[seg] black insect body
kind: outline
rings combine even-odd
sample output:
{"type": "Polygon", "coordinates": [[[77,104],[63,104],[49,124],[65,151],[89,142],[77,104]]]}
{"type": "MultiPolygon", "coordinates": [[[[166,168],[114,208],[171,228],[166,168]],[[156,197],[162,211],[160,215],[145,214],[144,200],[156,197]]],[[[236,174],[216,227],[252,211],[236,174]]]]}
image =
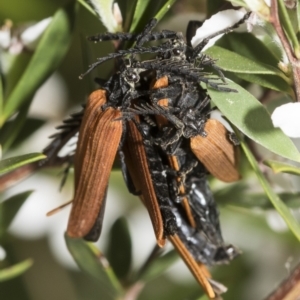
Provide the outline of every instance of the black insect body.
{"type": "Polygon", "coordinates": [[[227,263],[238,254],[237,250],[232,246],[225,245],[221,234],[217,208],[211,192],[207,183],[205,169],[196,162],[196,164],[186,155],[185,157],[181,156],[180,163],[186,160],[186,164],[177,172],[172,172],[171,168],[167,163],[167,158],[164,152],[160,151],[158,146],[153,144],[151,134],[151,127],[147,124],[142,122],[137,125],[143,137],[143,144],[146,152],[150,172],[160,208],[162,214],[166,236],[177,234],[195,259],[196,261],[210,265],[227,263]],[[186,173],[185,185],[187,194],[197,226],[194,229],[189,222],[180,201],[182,195],[178,195],[178,186],[174,177],[178,173],[182,176],[186,173]],[[187,164],[193,165],[191,167],[185,168],[187,164]]]}
{"type": "MultiPolygon", "coordinates": [[[[190,137],[200,135],[206,136],[203,126],[208,118],[210,98],[203,89],[196,89],[192,92],[193,98],[189,93],[185,94],[183,92],[176,98],[167,99],[168,106],[162,107],[158,106],[159,100],[152,104],[140,104],[139,109],[131,110],[137,113],[143,115],[144,122],[151,125],[143,125],[148,130],[148,135],[143,133],[144,139],[144,143],[147,141],[149,168],[152,168],[154,187],[157,181],[160,185],[164,178],[161,177],[158,182],[155,177],[156,170],[159,166],[159,161],[164,162],[157,173],[161,175],[165,169],[164,193],[166,198],[166,184],[169,184],[169,195],[173,203],[178,203],[183,198],[187,198],[189,203],[188,209],[191,210],[195,223],[186,221],[185,230],[189,243],[187,247],[191,249],[196,260],[201,261],[207,264],[218,264],[227,263],[239,254],[238,250],[230,245],[225,245],[222,236],[220,227],[218,210],[207,182],[206,176],[207,172],[204,167],[198,160],[193,153],[190,147],[190,137]],[[163,116],[167,121],[162,123],[156,119],[157,125],[154,126],[145,118],[146,114],[159,116],[163,116]],[[196,245],[202,244],[204,239],[210,249],[209,256],[205,257],[196,245]],[[180,191],[180,184],[184,187],[184,195],[180,191]],[[191,101],[185,101],[187,96],[191,96],[191,101]],[[151,146],[150,139],[156,146],[151,146]]],[[[187,220],[189,212],[181,210],[181,213],[177,212],[177,216],[180,215],[183,220],[187,220]]],[[[163,95],[166,96],[170,90],[170,85],[165,89],[169,91],[163,95]]],[[[158,89],[158,93],[161,93],[162,89],[158,89]]],[[[159,199],[159,189],[157,193],[159,199]]]]}
{"type": "Polygon", "coordinates": [[[136,123],[137,126],[143,138],[143,145],[146,153],[149,169],[152,179],[157,198],[163,219],[164,225],[164,230],[166,236],[175,234],[178,230],[178,226],[176,218],[172,210],[172,202],[170,198],[166,171],[162,164],[161,159],[157,153],[149,135],[150,133],[150,128],[148,124],[144,123],[136,123]]]}
{"type": "MultiPolygon", "coordinates": [[[[156,53],[158,58],[167,59],[174,58],[194,64],[194,66],[199,65],[199,60],[201,65],[209,64],[207,65],[215,66],[214,61],[208,58],[204,55],[199,55],[210,39],[221,34],[230,32],[244,22],[249,17],[250,13],[246,13],[243,18],[235,24],[227,28],[217,32],[206,38],[194,48],[191,45],[189,40],[187,44],[185,42],[182,33],[180,33],[168,30],[164,30],[160,32],[151,32],[157,23],[157,19],[151,19],[140,34],[124,33],[106,33],[93,36],[88,38],[90,41],[97,42],[117,40],[124,41],[135,41],[136,43],[134,47],[126,50],[120,50],[105,57],[99,59],[96,63],[92,64],[85,74],[81,75],[83,76],[107,60],[128,55],[135,55],[147,53],[156,53]],[[159,46],[142,47],[145,42],[167,39],[168,41],[159,46]],[[208,61],[205,64],[204,61],[208,61]]],[[[216,66],[217,70],[220,69],[216,66]]]]}
{"type": "Polygon", "coordinates": [[[214,34],[206,38],[194,48],[190,44],[185,42],[182,33],[171,31],[152,32],[157,22],[154,18],[151,20],[140,34],[124,33],[106,33],[90,37],[89,40],[96,42],[101,41],[115,40],[126,41],[136,41],[134,47],[126,50],[120,50],[105,57],[99,58],[97,62],[93,63],[85,73],[81,75],[81,78],[98,66],[107,60],[120,58],[130,56],[130,59],[135,59],[137,55],[149,53],[156,54],[156,58],[150,61],[140,60],[136,60],[132,67],[136,69],[145,70],[157,70],[162,72],[166,72],[170,75],[174,75],[178,74],[181,76],[189,77],[198,83],[203,82],[217,89],[224,91],[233,91],[223,86],[225,83],[224,77],[220,69],[215,63],[216,62],[200,52],[210,39],[220,34],[228,32],[237,27],[247,19],[249,15],[247,13],[241,20],[232,26],[214,34]],[[214,67],[220,76],[214,77],[209,74],[203,73],[203,67],[207,66],[214,67]],[[162,40],[164,39],[168,40],[158,46],[153,46],[143,47],[144,43],[157,40],[162,40]]]}
{"type": "Polygon", "coordinates": [[[218,209],[207,181],[206,172],[203,172],[204,168],[199,162],[196,167],[186,175],[185,182],[185,187],[190,206],[196,223],[198,228],[202,229],[209,241],[211,243],[216,246],[216,250],[214,258],[214,263],[219,264],[227,263],[241,253],[232,245],[226,245],[223,240],[220,226],[218,209]]]}
{"type": "MultiPolygon", "coordinates": [[[[204,236],[210,252],[209,261],[206,257],[206,264],[222,264],[227,263],[240,253],[235,247],[224,243],[220,226],[218,209],[207,181],[207,172],[205,168],[197,159],[190,150],[188,140],[181,138],[180,143],[177,149],[177,154],[172,156],[172,160],[176,162],[177,169],[174,171],[174,164],[168,164],[167,168],[171,168],[173,172],[168,169],[167,178],[169,185],[170,194],[173,201],[180,204],[183,199],[187,198],[192,215],[196,224],[194,230],[190,232],[190,241],[194,241],[193,234],[197,236],[200,233],[199,239],[201,242],[204,236]],[[183,195],[180,188],[181,184],[184,188],[183,195]]],[[[196,260],[204,262],[203,254],[199,253],[197,258],[196,250],[193,250],[194,256],[196,260]]],[[[182,218],[187,219],[186,211],[181,212],[182,218]]],[[[195,249],[192,242],[190,242],[190,248],[195,249]]],[[[161,152],[163,156],[168,154],[165,152],[161,152]]],[[[164,160],[166,162],[169,155],[164,160]]]]}

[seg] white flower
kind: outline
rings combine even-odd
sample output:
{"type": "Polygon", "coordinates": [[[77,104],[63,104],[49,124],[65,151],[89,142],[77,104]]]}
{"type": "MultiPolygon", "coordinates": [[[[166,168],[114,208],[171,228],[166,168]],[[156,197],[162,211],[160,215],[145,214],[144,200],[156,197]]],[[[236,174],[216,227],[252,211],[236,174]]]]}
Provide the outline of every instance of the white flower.
{"type": "Polygon", "coordinates": [[[52,17],[49,17],[27,28],[21,35],[21,40],[26,47],[31,50],[35,49],[42,35],[52,20],[52,17]]]}
{"type": "Polygon", "coordinates": [[[3,26],[0,30],[0,48],[7,49],[9,47],[11,38],[10,28],[7,26],[3,26]]]}
{"type": "Polygon", "coordinates": [[[0,28],[0,47],[10,53],[16,55],[22,52],[24,48],[31,50],[35,49],[44,32],[52,20],[52,17],[50,17],[45,19],[30,26],[23,26],[12,30],[13,25],[11,21],[7,21],[5,25],[0,28]],[[19,37],[20,31],[21,33],[19,37]]]}
{"type": "Polygon", "coordinates": [[[109,32],[113,32],[122,31],[122,17],[121,12],[117,3],[113,4],[113,0],[107,0],[104,5],[104,1],[94,0],[89,0],[92,5],[95,11],[100,18],[103,24],[107,29],[109,32]]]}
{"type": "MultiPolygon", "coordinates": [[[[191,41],[193,47],[195,47],[205,39],[218,31],[220,31],[234,25],[244,17],[247,11],[243,8],[239,10],[235,10],[231,9],[222,11],[214,15],[209,19],[205,21],[201,27],[197,29],[196,34],[191,41]]],[[[204,48],[203,51],[212,46],[213,46],[216,41],[224,35],[221,34],[213,38],[212,38],[204,48]]]]}
{"type": "Polygon", "coordinates": [[[269,19],[270,13],[270,9],[271,1],[269,0],[245,0],[245,1],[248,6],[250,10],[256,13],[262,17],[264,19],[269,19]]]}
{"type": "Polygon", "coordinates": [[[298,102],[296,103],[290,103],[282,105],[276,108],[273,113],[271,117],[273,122],[274,127],[278,127],[288,136],[294,138],[299,138],[300,136],[300,103],[298,102]]]}
{"type": "Polygon", "coordinates": [[[0,261],[4,260],[6,256],[6,252],[4,248],[0,245],[0,261]]]}

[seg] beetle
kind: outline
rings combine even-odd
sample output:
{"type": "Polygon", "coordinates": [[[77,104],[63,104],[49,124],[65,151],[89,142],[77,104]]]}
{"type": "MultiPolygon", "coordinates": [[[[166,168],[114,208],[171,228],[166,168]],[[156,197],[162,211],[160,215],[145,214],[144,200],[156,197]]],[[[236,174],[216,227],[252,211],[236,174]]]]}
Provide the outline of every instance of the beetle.
{"type": "MultiPolygon", "coordinates": [[[[135,189],[140,191],[140,197],[147,208],[150,215],[156,236],[158,236],[157,231],[163,235],[163,239],[168,238],[172,243],[195,277],[197,281],[201,284],[210,298],[214,298],[216,294],[213,287],[209,281],[210,275],[205,266],[199,263],[202,260],[196,260],[191,249],[196,250],[197,246],[201,245],[201,249],[207,247],[206,238],[202,235],[193,238],[197,243],[197,245],[190,246],[188,242],[194,231],[187,221],[183,219],[178,207],[171,200],[169,193],[169,187],[163,167],[162,163],[156,153],[152,143],[146,138],[148,129],[148,125],[136,128],[137,120],[134,122],[130,120],[127,132],[128,139],[126,139],[123,149],[125,155],[127,167],[134,185],[135,189]]],[[[163,246],[165,241],[158,240],[158,245],[163,246]]],[[[204,257],[210,251],[204,251],[204,257]]],[[[199,247],[197,253],[199,255],[199,247]]]]}
{"type": "MultiPolygon", "coordinates": [[[[183,135],[176,143],[176,150],[172,152],[164,151],[164,147],[162,147],[160,143],[157,147],[161,148],[161,155],[166,156],[167,165],[176,172],[168,172],[169,176],[168,181],[173,183],[173,188],[170,189],[173,191],[173,199],[179,199],[183,206],[191,227],[197,228],[203,230],[209,241],[218,247],[218,253],[214,259],[214,263],[226,263],[239,254],[239,251],[232,246],[224,246],[218,216],[218,211],[212,194],[207,183],[206,174],[206,165],[201,163],[202,157],[194,155],[195,147],[193,148],[191,142],[192,138],[188,139],[183,135]]],[[[216,141],[220,149],[223,145],[228,146],[224,142],[224,136],[227,132],[218,132],[219,136],[214,132],[208,129],[205,137],[198,134],[195,138],[199,136],[204,139],[206,144],[202,148],[205,154],[205,148],[209,148],[212,161],[216,160],[216,166],[227,162],[226,157],[226,148],[222,156],[220,152],[214,153],[215,144],[210,141],[214,140],[218,140],[218,136],[221,141],[216,141]]],[[[162,129],[168,122],[163,116],[156,116],[157,128],[162,129]]],[[[153,88],[159,88],[168,85],[167,77],[164,77],[156,81],[153,88]]],[[[238,174],[237,170],[232,171],[232,166],[225,164],[223,167],[224,173],[231,171],[238,174]]],[[[161,99],[157,104],[168,106],[166,99],[161,99]]],[[[205,126],[210,121],[216,122],[215,120],[205,119],[205,126]]],[[[205,103],[205,98],[201,103],[205,103]]],[[[203,129],[200,128],[200,134],[203,129]]],[[[193,133],[197,134],[197,130],[193,133]]],[[[235,180],[238,178],[232,178],[235,180]]]]}
{"type": "MultiPolygon", "coordinates": [[[[237,255],[238,251],[233,246],[224,244],[221,236],[218,219],[218,214],[210,190],[206,184],[206,190],[203,191],[203,186],[191,187],[188,186],[187,192],[190,187],[197,197],[201,191],[203,198],[207,198],[204,204],[202,198],[197,200],[193,194],[189,191],[188,198],[194,197],[190,201],[199,202],[191,206],[196,222],[195,228],[190,224],[184,209],[178,201],[179,196],[171,192],[177,189],[177,183],[171,179],[174,173],[169,173],[170,168],[159,148],[151,140],[151,127],[147,122],[143,122],[144,116],[141,116],[141,121],[134,120],[135,128],[132,124],[130,130],[136,133],[133,134],[137,140],[131,139],[125,151],[125,157],[129,157],[128,152],[133,151],[138,151],[139,155],[143,152],[143,168],[141,173],[137,171],[142,169],[140,162],[133,153],[127,165],[131,174],[136,190],[140,190],[142,199],[151,214],[155,215],[159,213],[156,206],[155,211],[151,211],[151,207],[145,201],[150,193],[154,195],[153,201],[158,204],[163,224],[163,230],[164,236],[170,240],[197,280],[204,288],[209,297],[214,298],[217,293],[209,280],[209,276],[206,270],[202,264],[206,264],[210,265],[227,263],[237,255]],[[150,174],[152,180],[148,184],[147,188],[143,188],[141,184],[144,174],[150,174]],[[204,219],[207,224],[205,226],[200,222],[204,219]],[[129,145],[137,145],[132,147],[129,145]]],[[[203,177],[204,182],[206,183],[206,177],[203,177]]],[[[196,173],[199,175],[199,169],[196,173]]]]}

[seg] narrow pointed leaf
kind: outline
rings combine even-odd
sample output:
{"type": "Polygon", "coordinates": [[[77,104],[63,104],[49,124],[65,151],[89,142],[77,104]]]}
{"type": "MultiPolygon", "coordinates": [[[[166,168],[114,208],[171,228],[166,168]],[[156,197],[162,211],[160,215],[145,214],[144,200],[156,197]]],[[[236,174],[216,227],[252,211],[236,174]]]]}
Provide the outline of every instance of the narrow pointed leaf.
{"type": "Polygon", "coordinates": [[[38,130],[44,125],[46,121],[38,118],[34,118],[30,117],[31,118],[26,118],[26,119],[23,126],[22,127],[15,140],[12,142],[11,147],[16,147],[26,140],[29,137],[38,130]]]}
{"type": "Polygon", "coordinates": [[[108,247],[107,253],[107,257],[116,275],[120,279],[125,279],[129,272],[131,266],[132,254],[132,248],[131,239],[127,222],[125,218],[118,218],[112,226],[110,231],[108,247]]]}
{"type": "Polygon", "coordinates": [[[16,86],[31,59],[33,55],[33,53],[29,52],[22,52],[18,54],[12,54],[8,52],[1,52],[1,57],[3,54],[3,58],[7,65],[6,69],[4,73],[5,82],[4,97],[4,102],[8,97],[14,89],[16,86]]]}
{"type": "Polygon", "coordinates": [[[24,261],[14,265],[5,269],[0,270],[0,282],[1,282],[12,279],[18,276],[19,276],[29,269],[32,265],[33,264],[33,260],[32,259],[28,259],[24,261]]]}
{"type": "Polygon", "coordinates": [[[300,175],[300,167],[297,167],[290,164],[272,160],[267,160],[263,162],[265,163],[264,164],[268,166],[272,169],[274,173],[289,173],[295,175],[300,175]]]}
{"type": "Polygon", "coordinates": [[[40,153],[30,153],[32,154],[27,154],[25,155],[8,158],[0,161],[0,174],[3,174],[11,171],[24,165],[40,160],[45,159],[46,157],[44,154],[40,153]]]}
{"type": "Polygon", "coordinates": [[[4,92],[2,79],[2,75],[0,72],[0,115],[1,117],[4,103],[4,92]]]}
{"type": "Polygon", "coordinates": [[[258,143],[271,151],[286,158],[300,162],[300,155],[297,149],[291,140],[278,128],[274,128],[269,114],[263,105],[253,96],[247,91],[238,85],[230,81],[228,81],[227,87],[237,90],[237,93],[230,92],[230,93],[221,92],[211,88],[209,88],[209,93],[213,101],[225,116],[242,132],[257,143],[258,143]]]}
{"type": "Polygon", "coordinates": [[[161,8],[157,14],[156,13],[155,17],[157,20],[161,20],[166,13],[168,12],[171,7],[175,2],[177,0],[168,0],[161,8]]]}
{"type": "MultiPolygon", "coordinates": [[[[253,193],[249,191],[247,185],[243,183],[237,183],[221,189],[214,193],[214,197],[218,204],[238,208],[248,209],[259,208],[265,210],[269,209],[273,209],[273,205],[269,200],[267,195],[264,193],[253,193]]],[[[278,195],[286,205],[290,208],[300,208],[300,193],[279,193],[278,195]]]]}
{"type": "Polygon", "coordinates": [[[241,33],[233,32],[225,36],[230,45],[232,51],[241,55],[249,59],[257,61],[277,68],[278,63],[279,61],[274,53],[268,48],[264,42],[257,38],[252,34],[247,32],[241,33]]]}
{"type": "Polygon", "coordinates": [[[244,1],[240,0],[231,0],[231,3],[236,4],[236,6],[247,7],[247,6],[244,1]]]}
{"type": "Polygon", "coordinates": [[[149,281],[154,279],[159,276],[163,273],[171,266],[172,266],[179,257],[176,251],[172,250],[167,253],[155,259],[143,273],[140,279],[144,280],[145,281],[149,281]]]}
{"type": "Polygon", "coordinates": [[[82,0],[76,0],[91,13],[95,16],[97,16],[96,12],[94,10],[86,1],[82,0]]]}
{"type": "Polygon", "coordinates": [[[157,1],[143,0],[137,0],[136,6],[132,22],[130,29],[130,32],[138,32],[143,29],[144,26],[148,23],[150,19],[154,17],[159,21],[166,13],[175,2],[177,0],[163,0],[157,1]]]}
{"type": "Polygon", "coordinates": [[[5,120],[15,112],[22,104],[30,102],[35,92],[53,72],[57,69],[68,50],[72,35],[74,25],[76,9],[76,2],[70,2],[66,7],[61,9],[54,15],[53,19],[47,28],[41,39],[35,52],[27,67],[17,85],[7,100],[4,109],[4,115],[1,117],[0,124],[3,124],[5,120]]]}
{"type": "Polygon", "coordinates": [[[232,51],[216,46],[214,46],[205,51],[205,54],[209,55],[212,59],[217,59],[217,66],[226,71],[237,73],[256,74],[264,74],[275,75],[285,77],[283,73],[278,69],[270,65],[265,64],[261,62],[252,60],[247,58],[232,51]]]}
{"type": "Polygon", "coordinates": [[[93,6],[94,10],[97,14],[105,27],[106,27],[109,32],[118,32],[122,31],[121,25],[117,24],[117,22],[113,14],[113,0],[90,0],[89,3],[93,6]]]}
{"type": "Polygon", "coordinates": [[[25,128],[24,126],[27,116],[30,105],[30,103],[26,103],[20,110],[17,116],[12,120],[8,122],[6,122],[1,130],[1,139],[0,137],[3,146],[3,150],[4,152],[9,149],[11,145],[16,139],[20,131],[25,128]]]}
{"type": "Polygon", "coordinates": [[[280,15],[280,18],[282,22],[282,24],[292,44],[294,49],[298,49],[299,51],[299,44],[298,39],[294,30],[291,18],[292,16],[288,14],[287,9],[283,0],[279,0],[278,3],[280,15]]]}
{"type": "Polygon", "coordinates": [[[20,193],[9,198],[4,201],[0,204],[0,236],[2,236],[6,231],[9,226],[13,220],[15,216],[23,204],[33,191],[25,191],[27,192],[20,193]]]}
{"type": "MultiPolygon", "coordinates": [[[[264,175],[262,173],[258,165],[256,160],[245,142],[241,141],[241,145],[243,150],[259,181],[270,201],[276,210],[281,216],[286,223],[289,228],[293,233],[300,242],[300,224],[296,220],[290,210],[272,189],[264,175]]],[[[236,129],[236,133],[240,139],[241,139],[240,135],[236,129]]]]}
{"type": "Polygon", "coordinates": [[[209,298],[205,295],[202,296],[196,299],[199,300],[209,300],[209,298]]]}
{"type": "Polygon", "coordinates": [[[119,283],[107,261],[101,252],[91,244],[86,242],[82,239],[71,238],[66,235],[65,234],[65,238],[68,249],[81,270],[89,275],[96,280],[96,284],[99,286],[101,285],[103,293],[108,297],[104,299],[109,299],[114,300],[122,294],[122,289],[119,283]]]}
{"type": "Polygon", "coordinates": [[[251,74],[238,73],[234,73],[237,77],[249,82],[258,84],[259,85],[263,87],[282,92],[286,93],[292,96],[294,94],[293,89],[292,89],[290,84],[289,84],[284,80],[280,77],[272,75],[251,74]]]}
{"type": "MultiPolygon", "coordinates": [[[[142,28],[147,22],[145,19],[143,22],[142,18],[146,19],[145,18],[145,12],[147,9],[147,8],[151,3],[151,1],[149,0],[137,0],[133,16],[132,22],[130,28],[130,32],[136,32],[142,28]],[[140,23],[144,22],[143,23],[143,24],[140,23]]],[[[149,12],[148,17],[148,22],[150,17],[151,19],[151,14],[149,12]]],[[[159,1],[157,1],[154,6],[155,7],[159,1]]]]}

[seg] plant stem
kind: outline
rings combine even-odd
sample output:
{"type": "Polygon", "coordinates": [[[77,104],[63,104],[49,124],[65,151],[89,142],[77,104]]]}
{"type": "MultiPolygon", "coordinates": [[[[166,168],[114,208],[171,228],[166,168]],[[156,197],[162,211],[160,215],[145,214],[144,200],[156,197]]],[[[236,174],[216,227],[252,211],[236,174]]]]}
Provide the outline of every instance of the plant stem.
{"type": "Polygon", "coordinates": [[[277,0],[271,0],[271,9],[270,22],[273,26],[281,42],[290,63],[292,67],[293,72],[294,86],[293,86],[295,93],[297,101],[300,102],[300,63],[295,54],[281,25],[278,12],[278,5],[277,0]]]}
{"type": "Polygon", "coordinates": [[[144,287],[145,285],[145,283],[139,281],[132,285],[127,291],[123,299],[124,300],[133,300],[137,299],[140,293],[144,287]]]}

